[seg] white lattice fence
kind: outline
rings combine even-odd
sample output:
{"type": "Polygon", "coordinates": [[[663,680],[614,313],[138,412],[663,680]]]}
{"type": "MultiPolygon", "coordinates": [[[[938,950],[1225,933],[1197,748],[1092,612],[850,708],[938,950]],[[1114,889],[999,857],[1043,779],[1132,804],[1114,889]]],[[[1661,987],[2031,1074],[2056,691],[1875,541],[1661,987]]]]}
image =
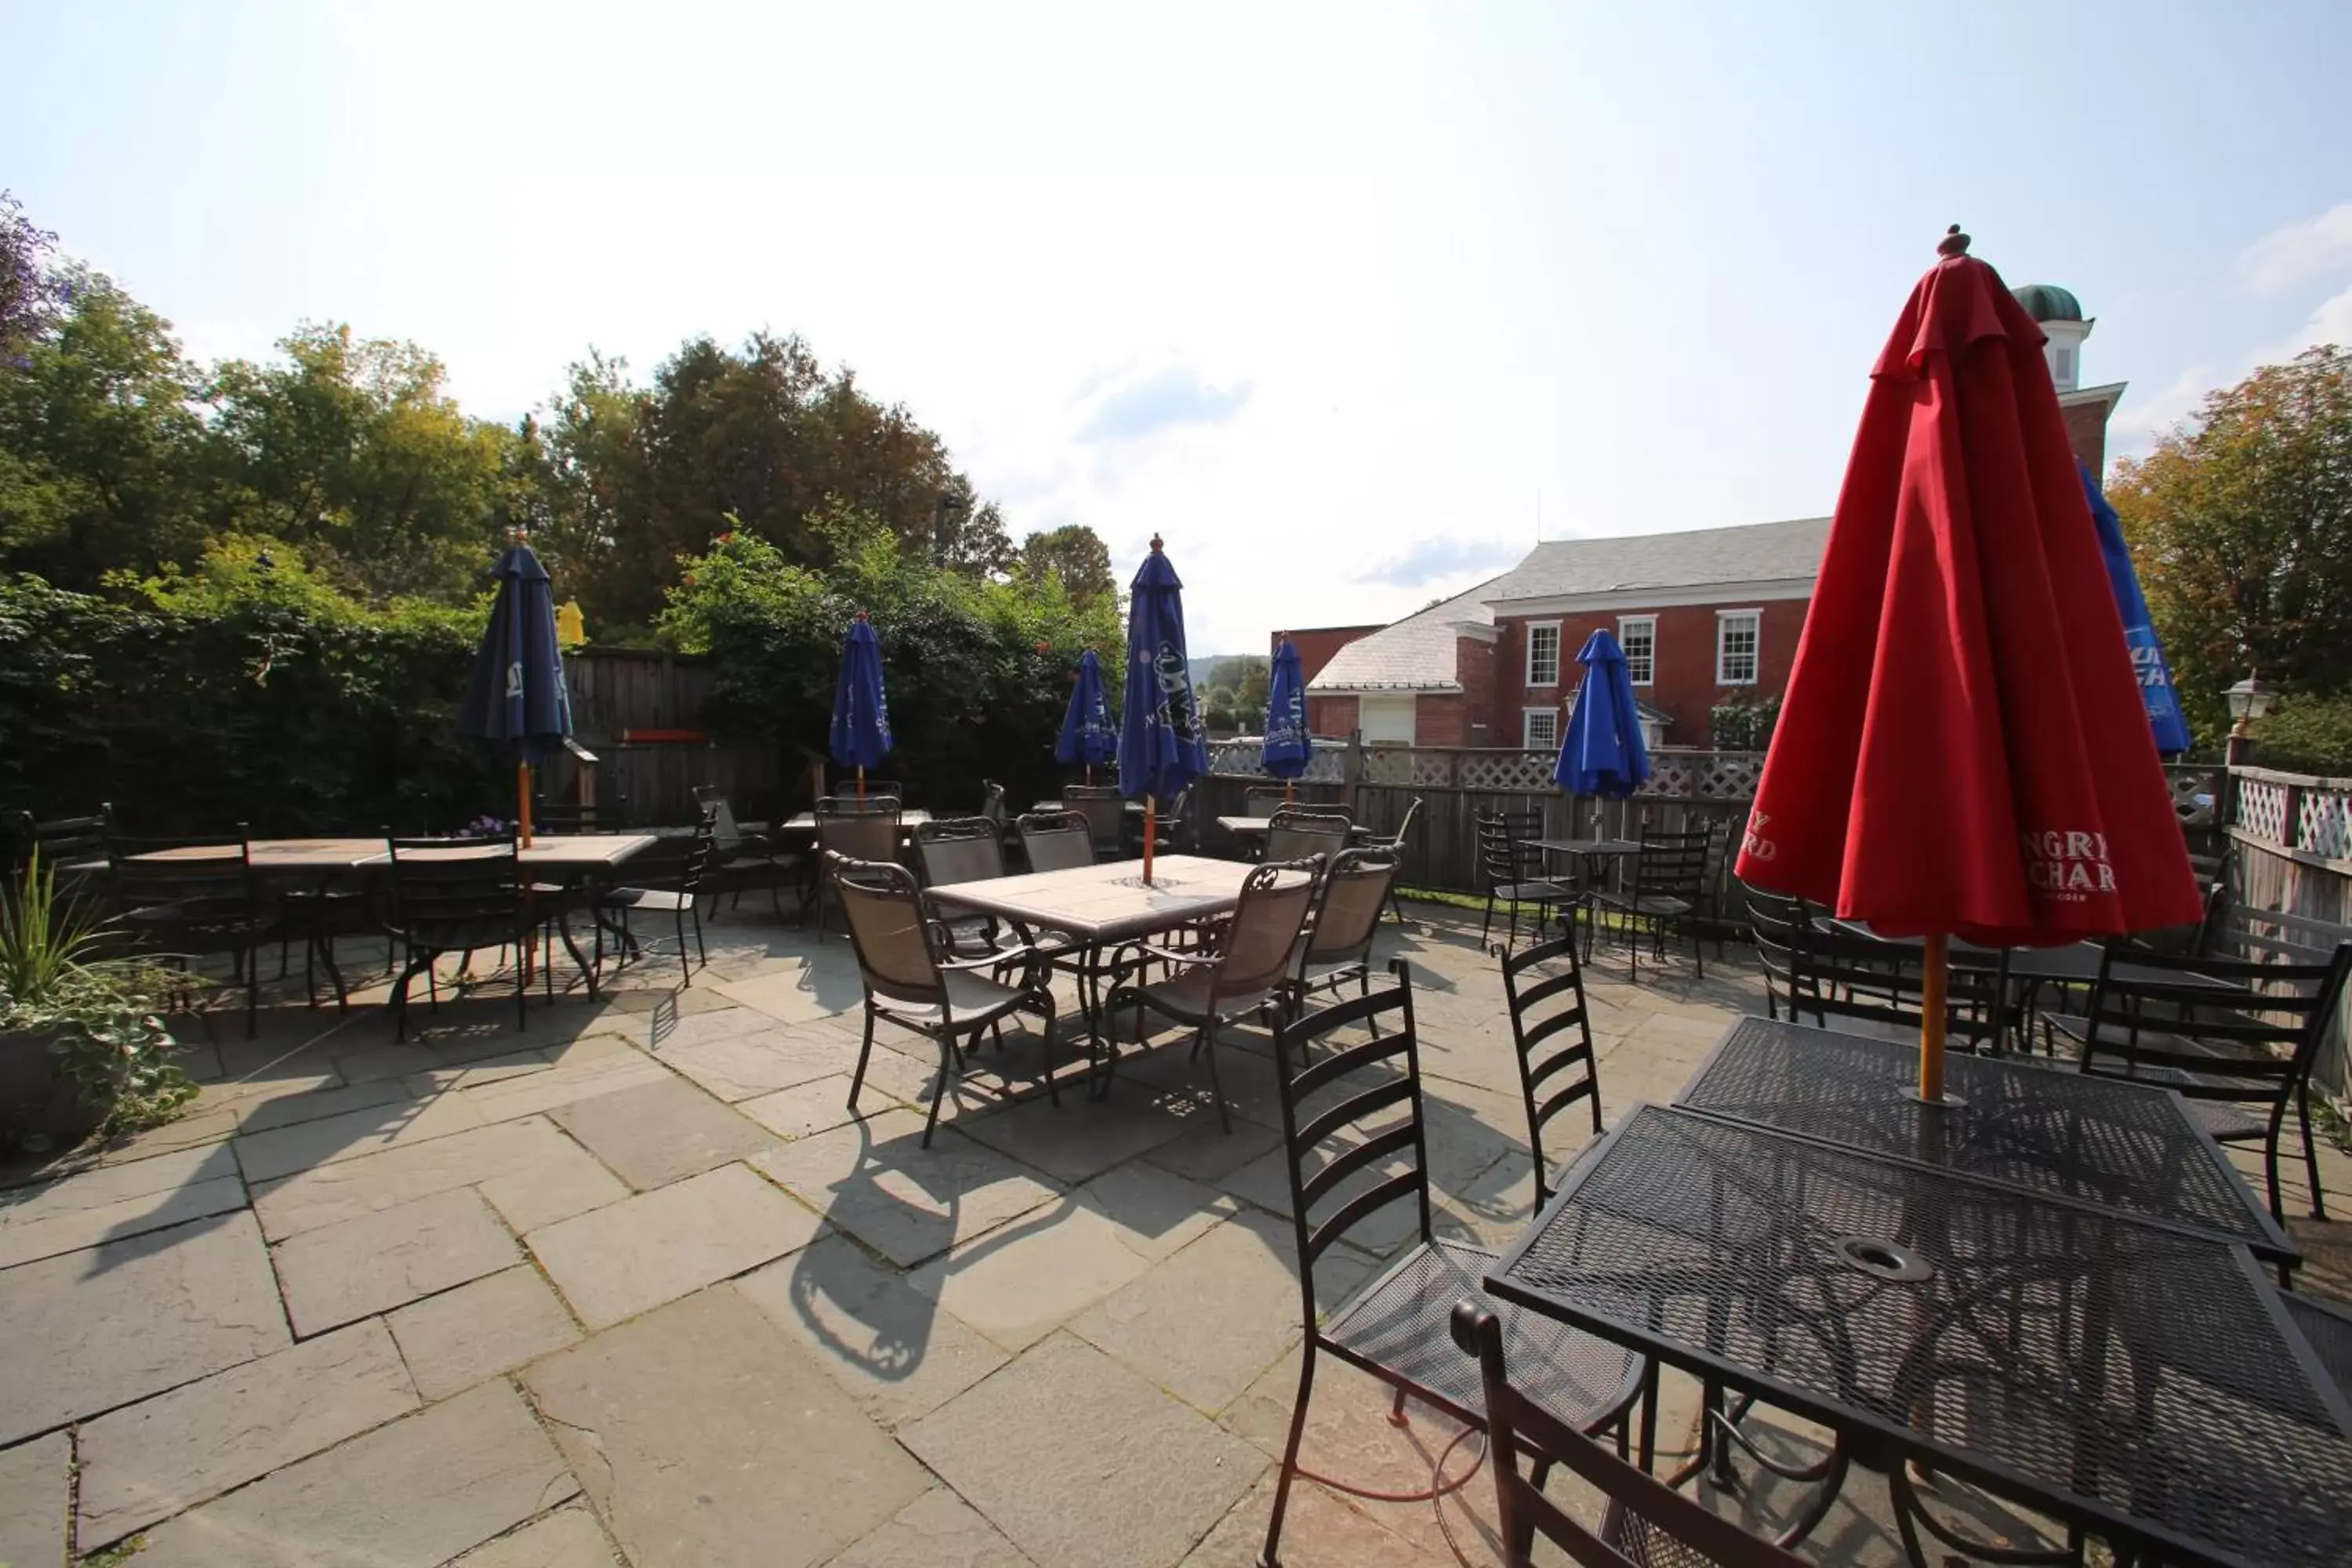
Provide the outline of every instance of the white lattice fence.
{"type": "Polygon", "coordinates": [[[2237,826],[2263,842],[2284,846],[2288,786],[2269,780],[2241,776],[2237,783],[2237,826]]]}
{"type": "Polygon", "coordinates": [[[1467,752],[1461,753],[1457,777],[1459,787],[1472,791],[1531,793],[1557,789],[1552,775],[1557,754],[1548,752],[1467,752]]]}
{"type": "Polygon", "coordinates": [[[2352,859],[2352,791],[2305,787],[2301,793],[2297,816],[2295,846],[2329,859],[2352,859]]]}
{"type": "Polygon", "coordinates": [[[2221,793],[2221,771],[2207,764],[2175,764],[2167,765],[2167,778],[2176,812],[2185,827],[2201,827],[2213,826],[2221,793]]]}

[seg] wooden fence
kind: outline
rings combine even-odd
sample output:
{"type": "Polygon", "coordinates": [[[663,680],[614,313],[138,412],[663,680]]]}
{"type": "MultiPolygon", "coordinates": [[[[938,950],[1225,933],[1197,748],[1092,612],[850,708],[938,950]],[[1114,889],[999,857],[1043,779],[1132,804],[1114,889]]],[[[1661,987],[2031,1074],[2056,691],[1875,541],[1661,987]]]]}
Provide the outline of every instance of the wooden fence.
{"type": "MultiPolygon", "coordinates": [[[[716,675],[706,658],[657,651],[587,648],[564,656],[578,744],[596,756],[593,795],[599,805],[620,807],[626,821],[635,826],[676,825],[694,820],[693,788],[712,784],[726,791],[740,816],[766,817],[785,803],[782,759],[768,750],[712,743],[704,734],[705,712],[716,675]]],[[[546,771],[542,798],[569,802],[583,798],[581,764],[566,754],[546,771]]]]}
{"type": "MultiPolygon", "coordinates": [[[[2230,769],[2231,811],[2228,830],[2227,883],[2232,904],[2242,911],[2275,911],[2289,918],[2291,940],[2320,946],[2352,937],[2352,779],[2315,777],[2244,766],[2230,769]]],[[[2352,1053],[2347,1053],[2347,1018],[2340,1011],[2327,1048],[2315,1068],[2315,1082],[2339,1106],[2352,1094],[2352,1053]]]]}

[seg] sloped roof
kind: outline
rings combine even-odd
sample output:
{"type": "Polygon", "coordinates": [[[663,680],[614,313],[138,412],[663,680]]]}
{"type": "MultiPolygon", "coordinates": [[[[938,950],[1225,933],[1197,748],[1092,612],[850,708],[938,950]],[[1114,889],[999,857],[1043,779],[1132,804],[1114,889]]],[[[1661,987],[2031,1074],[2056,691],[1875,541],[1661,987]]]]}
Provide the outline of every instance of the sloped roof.
{"type": "Polygon", "coordinates": [[[1808,578],[1817,574],[1832,520],[1822,517],[1702,530],[1607,538],[1561,540],[1538,544],[1515,569],[1487,586],[1486,603],[1648,589],[1680,589],[1709,584],[1808,578]]]}
{"type": "Polygon", "coordinates": [[[1493,626],[1493,617],[1484,603],[1502,578],[1491,580],[1342,647],[1308,683],[1309,691],[1446,691],[1461,689],[1456,664],[1456,640],[1465,624],[1481,628],[1493,626]]]}

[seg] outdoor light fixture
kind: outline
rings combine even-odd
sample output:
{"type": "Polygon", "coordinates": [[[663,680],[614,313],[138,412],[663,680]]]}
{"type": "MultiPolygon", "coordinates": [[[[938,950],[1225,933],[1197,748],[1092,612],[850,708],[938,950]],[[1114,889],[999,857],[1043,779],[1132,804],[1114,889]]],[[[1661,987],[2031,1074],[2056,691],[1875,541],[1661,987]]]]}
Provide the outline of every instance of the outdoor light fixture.
{"type": "Polygon", "coordinates": [[[2253,721],[2261,720],[2268,711],[2273,697],[2273,689],[2255,673],[2235,683],[2225,693],[2230,711],[2234,721],[2231,734],[2233,738],[2243,738],[2250,733],[2249,726],[2253,721]]]}

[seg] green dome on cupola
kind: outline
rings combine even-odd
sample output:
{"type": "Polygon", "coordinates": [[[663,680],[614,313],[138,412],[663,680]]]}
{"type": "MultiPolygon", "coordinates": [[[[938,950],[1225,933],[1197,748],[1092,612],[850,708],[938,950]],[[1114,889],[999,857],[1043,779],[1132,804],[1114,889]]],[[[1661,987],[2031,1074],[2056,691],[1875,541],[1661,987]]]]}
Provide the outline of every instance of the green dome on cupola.
{"type": "Polygon", "coordinates": [[[2081,306],[2075,296],[2068,289],[2053,285],[2037,283],[2024,286],[2012,290],[2015,299],[2037,322],[2079,322],[2085,319],[2081,306]]]}

